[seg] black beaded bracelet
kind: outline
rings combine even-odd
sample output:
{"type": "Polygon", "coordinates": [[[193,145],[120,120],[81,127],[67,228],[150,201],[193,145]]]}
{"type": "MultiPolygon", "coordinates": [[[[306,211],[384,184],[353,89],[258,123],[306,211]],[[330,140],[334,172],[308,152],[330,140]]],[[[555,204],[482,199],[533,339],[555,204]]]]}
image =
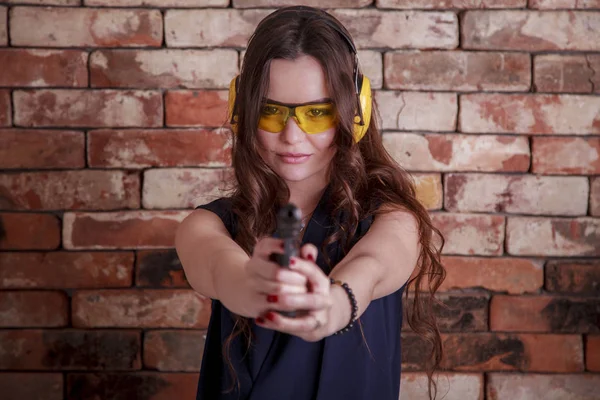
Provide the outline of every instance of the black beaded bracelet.
{"type": "Polygon", "coordinates": [[[351,306],[351,317],[349,323],[345,327],[334,333],[335,335],[345,333],[353,327],[354,323],[357,319],[357,315],[358,309],[357,302],[352,290],[347,283],[337,280],[333,278],[330,278],[330,282],[333,286],[333,284],[337,284],[341,286],[345,291],[349,299],[351,306]]]}

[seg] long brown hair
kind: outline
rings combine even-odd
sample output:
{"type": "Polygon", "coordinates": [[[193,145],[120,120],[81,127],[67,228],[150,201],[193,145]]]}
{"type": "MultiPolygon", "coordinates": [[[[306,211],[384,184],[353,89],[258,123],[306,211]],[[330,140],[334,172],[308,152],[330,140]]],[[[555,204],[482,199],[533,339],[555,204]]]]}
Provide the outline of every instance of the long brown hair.
{"type": "MultiPolygon", "coordinates": [[[[340,22],[331,15],[316,9],[322,15],[318,18],[307,18],[306,13],[290,12],[284,8],[270,15],[261,22],[250,39],[244,59],[237,90],[236,111],[238,125],[232,148],[232,162],[235,178],[232,199],[233,212],[237,217],[237,231],[235,241],[250,255],[259,237],[272,234],[276,226],[276,206],[286,203],[289,197],[287,185],[258,155],[256,134],[262,102],[268,91],[270,64],[271,59],[295,59],[301,55],[309,55],[318,60],[324,71],[329,92],[338,114],[338,124],[334,144],[337,150],[329,170],[330,199],[336,214],[342,210],[347,217],[336,232],[326,239],[321,250],[325,255],[325,246],[338,240],[345,244],[344,253],[348,251],[359,223],[363,218],[384,213],[376,207],[382,203],[412,213],[418,222],[420,250],[416,268],[405,290],[407,302],[411,291],[412,308],[406,312],[408,325],[430,345],[431,350],[425,364],[428,377],[429,397],[435,398],[435,383],[431,377],[441,362],[442,344],[432,307],[437,301],[434,296],[446,274],[439,257],[444,244],[443,235],[433,226],[427,210],[417,199],[413,179],[384,149],[378,124],[377,106],[373,100],[373,114],[366,134],[359,143],[355,143],[352,132],[356,105],[353,68],[354,57],[343,37],[331,26],[332,22],[350,37],[340,22]],[[436,249],[434,233],[439,240],[436,249]]],[[[224,354],[235,381],[235,373],[230,361],[229,350],[232,339],[241,334],[249,347],[251,340],[251,320],[235,315],[235,329],[225,343],[224,354]]]]}

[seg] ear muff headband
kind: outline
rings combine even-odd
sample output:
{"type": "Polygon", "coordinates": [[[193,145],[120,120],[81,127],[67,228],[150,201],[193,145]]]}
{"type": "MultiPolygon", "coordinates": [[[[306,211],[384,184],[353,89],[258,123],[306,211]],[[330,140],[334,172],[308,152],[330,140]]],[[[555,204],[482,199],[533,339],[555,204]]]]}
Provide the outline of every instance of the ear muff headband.
{"type": "MultiPolygon", "coordinates": [[[[372,100],[371,95],[371,87],[370,80],[365,76],[359,72],[357,51],[351,39],[340,27],[336,26],[335,22],[319,14],[323,11],[303,6],[285,8],[281,13],[286,12],[296,12],[310,14],[309,18],[321,18],[331,27],[339,33],[341,37],[345,40],[355,57],[354,71],[354,78],[355,90],[357,97],[357,112],[354,118],[353,133],[355,142],[359,142],[366,133],[368,129],[371,117],[372,100]]],[[[229,88],[228,105],[228,117],[230,121],[232,131],[237,134],[237,124],[238,118],[235,110],[237,93],[237,89],[239,81],[239,75],[231,80],[229,88]]]]}

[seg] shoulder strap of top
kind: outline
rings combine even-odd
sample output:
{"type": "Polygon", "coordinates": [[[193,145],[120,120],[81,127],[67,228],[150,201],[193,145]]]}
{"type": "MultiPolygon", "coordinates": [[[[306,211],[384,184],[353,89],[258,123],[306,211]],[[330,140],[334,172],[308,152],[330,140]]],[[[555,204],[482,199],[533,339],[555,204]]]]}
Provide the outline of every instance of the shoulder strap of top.
{"type": "Polygon", "coordinates": [[[225,226],[233,239],[236,235],[236,219],[234,214],[232,210],[232,203],[231,198],[219,198],[209,203],[202,205],[197,206],[196,209],[205,209],[214,213],[219,216],[225,226]]]}

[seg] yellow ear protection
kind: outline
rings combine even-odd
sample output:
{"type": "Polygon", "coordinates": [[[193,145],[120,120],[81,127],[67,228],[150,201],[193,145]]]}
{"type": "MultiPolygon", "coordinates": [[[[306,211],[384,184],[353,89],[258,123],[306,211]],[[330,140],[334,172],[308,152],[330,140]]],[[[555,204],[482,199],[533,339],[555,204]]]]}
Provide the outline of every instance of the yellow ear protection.
{"type": "MultiPolygon", "coordinates": [[[[295,12],[308,15],[311,18],[320,17],[331,27],[339,33],[342,38],[346,41],[350,50],[354,55],[354,67],[353,71],[354,77],[355,92],[357,96],[357,111],[354,120],[353,136],[356,142],[360,141],[368,129],[371,117],[371,105],[372,105],[370,80],[359,71],[358,64],[358,57],[356,48],[350,37],[337,24],[333,19],[320,15],[326,13],[318,9],[304,6],[294,6],[285,8],[275,12],[267,18],[286,12],[295,12]]],[[[229,119],[233,133],[237,133],[237,113],[235,113],[237,89],[239,81],[239,75],[232,79],[229,88],[228,107],[229,119]]]]}

